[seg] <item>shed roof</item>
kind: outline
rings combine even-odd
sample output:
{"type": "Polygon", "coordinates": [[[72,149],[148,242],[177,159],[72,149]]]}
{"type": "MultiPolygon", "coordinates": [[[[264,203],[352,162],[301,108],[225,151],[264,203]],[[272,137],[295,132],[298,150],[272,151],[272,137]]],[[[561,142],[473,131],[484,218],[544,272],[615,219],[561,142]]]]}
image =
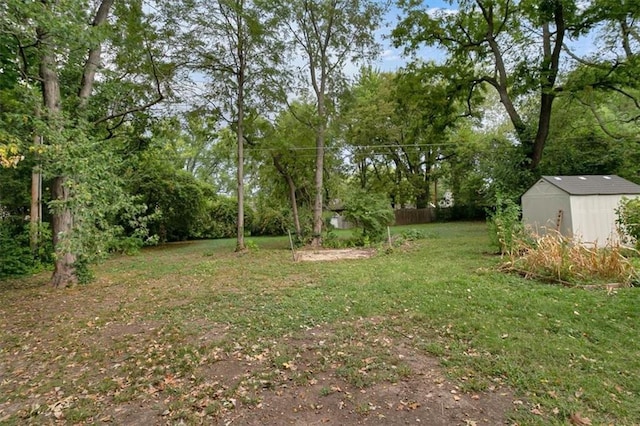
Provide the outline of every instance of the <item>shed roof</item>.
{"type": "Polygon", "coordinates": [[[640,185],[634,183],[615,175],[584,175],[582,176],[542,176],[542,179],[564,191],[571,195],[611,195],[634,194],[640,194],[640,185]]]}

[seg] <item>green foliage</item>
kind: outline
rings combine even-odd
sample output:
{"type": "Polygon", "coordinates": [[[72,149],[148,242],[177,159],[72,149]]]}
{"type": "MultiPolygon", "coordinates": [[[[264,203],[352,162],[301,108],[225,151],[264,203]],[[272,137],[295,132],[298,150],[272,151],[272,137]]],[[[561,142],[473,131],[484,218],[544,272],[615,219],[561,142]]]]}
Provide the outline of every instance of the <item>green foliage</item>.
{"type": "MultiPolygon", "coordinates": [[[[205,220],[202,231],[202,238],[231,238],[237,236],[237,224],[238,210],[237,199],[230,197],[220,196],[209,202],[206,209],[205,220]]],[[[245,229],[248,230],[252,229],[254,214],[253,210],[249,206],[245,205],[244,212],[245,229]]]]}
{"type": "Polygon", "coordinates": [[[489,212],[487,221],[491,245],[502,255],[511,255],[519,246],[519,242],[524,235],[525,229],[521,221],[521,209],[519,205],[510,198],[505,197],[502,193],[496,194],[495,209],[489,212]]]}
{"type": "Polygon", "coordinates": [[[409,241],[413,241],[427,238],[427,235],[425,231],[420,229],[412,228],[411,229],[407,229],[402,231],[400,235],[404,240],[409,241]]]}
{"type": "Polygon", "coordinates": [[[630,243],[634,243],[636,248],[640,250],[640,198],[635,198],[631,199],[624,197],[620,203],[616,210],[616,223],[622,235],[624,242],[630,243]]]}
{"type": "Polygon", "coordinates": [[[271,236],[286,235],[288,230],[291,230],[293,226],[290,210],[285,208],[278,209],[270,206],[262,205],[257,210],[251,228],[251,234],[258,236],[271,236]]]}
{"type": "Polygon", "coordinates": [[[150,150],[142,155],[141,160],[132,164],[131,169],[127,172],[129,192],[135,196],[155,214],[149,221],[148,226],[151,235],[157,235],[160,241],[177,241],[204,236],[204,227],[206,227],[207,209],[207,201],[214,198],[213,188],[196,180],[194,176],[187,172],[177,169],[162,158],[160,152],[150,150]]]}
{"type": "Polygon", "coordinates": [[[413,203],[418,208],[425,208],[430,202],[432,187],[446,158],[454,158],[448,133],[460,121],[467,93],[462,91],[456,84],[449,84],[448,71],[431,63],[412,66],[399,73],[382,73],[366,67],[361,70],[357,82],[344,97],[343,118],[345,125],[345,138],[353,150],[357,177],[362,188],[391,194],[395,204],[413,203]]]}
{"type": "Polygon", "coordinates": [[[51,265],[53,249],[51,245],[51,236],[45,223],[40,232],[41,244],[36,252],[32,252],[29,246],[30,241],[29,230],[29,225],[17,218],[4,218],[0,217],[0,279],[24,275],[32,273],[38,272],[51,265]]]}
{"type": "Polygon", "coordinates": [[[106,144],[98,137],[90,136],[89,124],[82,120],[61,120],[64,125],[57,129],[37,123],[43,135],[51,143],[44,145],[41,157],[45,181],[64,175],[64,186],[69,195],[67,199],[53,199],[48,202],[49,212],[54,213],[69,210],[73,216],[73,226],[70,232],[60,235],[60,241],[56,248],[56,255],[62,255],[69,252],[74,253],[78,262],[77,270],[79,282],[88,282],[92,276],[89,269],[91,264],[108,256],[109,252],[119,249],[120,239],[135,238],[145,242],[148,235],[146,206],[141,197],[135,197],[125,191],[122,172],[123,162],[114,144],[106,144]]]}
{"type": "Polygon", "coordinates": [[[377,194],[373,194],[362,190],[358,190],[353,193],[345,203],[344,208],[344,215],[346,219],[355,225],[358,229],[358,234],[356,239],[360,245],[366,245],[380,241],[384,238],[386,227],[392,223],[394,219],[394,213],[386,196],[377,194]]]}

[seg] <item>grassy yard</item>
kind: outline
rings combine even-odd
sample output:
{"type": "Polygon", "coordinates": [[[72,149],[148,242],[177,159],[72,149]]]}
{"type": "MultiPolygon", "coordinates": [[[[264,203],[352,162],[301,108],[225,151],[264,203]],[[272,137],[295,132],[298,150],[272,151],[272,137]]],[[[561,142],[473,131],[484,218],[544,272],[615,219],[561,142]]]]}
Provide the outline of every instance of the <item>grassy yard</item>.
{"type": "MultiPolygon", "coordinates": [[[[265,393],[319,387],[317,398],[349,393],[336,386],[322,385],[321,374],[331,371],[349,388],[363,394],[379,385],[402,382],[419,373],[407,359],[412,357],[434,358],[461,395],[482,395],[500,391],[513,396],[505,415],[510,424],[602,424],[631,425],[640,423],[640,288],[619,289],[612,292],[563,288],[496,272],[500,257],[490,254],[485,223],[453,223],[416,226],[428,237],[388,251],[383,248],[371,259],[324,262],[292,262],[287,238],[249,238],[258,247],[245,254],[233,253],[234,241],[222,240],[175,244],[149,249],[136,256],[114,258],[97,267],[97,283],[60,291],[43,287],[48,275],[0,283],[0,424],[51,423],[210,424],[243,407],[260,409],[265,393]],[[225,370],[228,380],[211,381],[225,370]],[[243,370],[231,376],[234,367],[243,370]]],[[[374,421],[375,407],[371,404],[352,404],[357,419],[374,421]]]]}

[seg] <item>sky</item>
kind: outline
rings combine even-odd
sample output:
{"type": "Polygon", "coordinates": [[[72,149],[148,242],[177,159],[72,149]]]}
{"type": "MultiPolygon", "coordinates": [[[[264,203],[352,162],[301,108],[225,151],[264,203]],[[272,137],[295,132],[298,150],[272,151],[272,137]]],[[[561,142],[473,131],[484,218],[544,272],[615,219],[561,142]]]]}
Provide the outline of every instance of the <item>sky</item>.
{"type": "MultiPolygon", "coordinates": [[[[397,25],[401,17],[401,12],[395,4],[393,4],[385,17],[383,26],[378,34],[378,39],[382,47],[381,57],[374,63],[374,67],[378,68],[382,71],[395,71],[405,65],[409,59],[403,55],[403,48],[395,48],[392,43],[389,37],[392,31],[397,25]]],[[[436,48],[424,47],[419,50],[419,55],[422,59],[439,61],[444,59],[444,53],[436,48]]],[[[425,2],[428,8],[433,10],[441,9],[456,10],[456,4],[452,5],[445,1],[441,0],[430,0],[425,2]]]]}
{"type": "MultiPolygon", "coordinates": [[[[402,11],[393,3],[389,11],[386,15],[383,26],[378,33],[378,40],[382,46],[381,55],[379,59],[373,63],[374,67],[384,71],[395,71],[405,65],[409,62],[409,58],[404,56],[402,48],[395,48],[392,43],[389,37],[392,30],[398,25],[402,11]]],[[[573,51],[581,55],[587,55],[596,51],[593,35],[576,40],[568,40],[567,45],[571,47],[573,51]]],[[[432,60],[439,62],[444,60],[445,56],[443,51],[433,47],[422,47],[418,52],[418,57],[424,60],[432,60]]],[[[449,10],[453,11],[457,10],[457,5],[455,1],[451,3],[444,0],[426,0],[424,3],[428,9],[439,10],[449,10]]],[[[583,0],[578,2],[579,7],[585,7],[591,2],[588,0],[583,0]]]]}

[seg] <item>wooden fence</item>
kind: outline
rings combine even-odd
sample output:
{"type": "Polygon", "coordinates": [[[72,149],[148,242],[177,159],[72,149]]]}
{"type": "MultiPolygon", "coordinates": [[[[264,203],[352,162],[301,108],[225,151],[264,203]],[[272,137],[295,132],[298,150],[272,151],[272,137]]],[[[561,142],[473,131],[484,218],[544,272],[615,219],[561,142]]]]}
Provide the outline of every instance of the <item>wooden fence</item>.
{"type": "Polygon", "coordinates": [[[436,220],[436,208],[425,208],[423,209],[402,209],[394,210],[395,216],[395,225],[410,225],[415,224],[428,223],[432,222],[436,220]]]}

